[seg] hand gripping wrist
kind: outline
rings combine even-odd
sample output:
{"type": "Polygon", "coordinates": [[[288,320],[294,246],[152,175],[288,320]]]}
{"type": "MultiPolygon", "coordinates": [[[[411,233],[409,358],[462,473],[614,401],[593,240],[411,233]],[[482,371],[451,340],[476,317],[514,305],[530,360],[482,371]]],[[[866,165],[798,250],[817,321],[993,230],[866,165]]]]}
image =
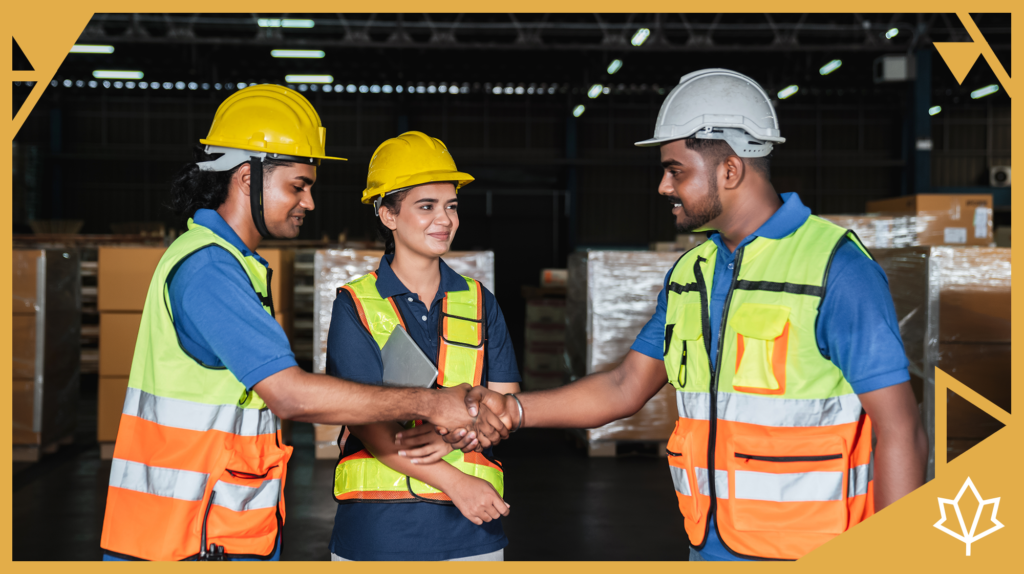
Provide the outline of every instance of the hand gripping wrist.
{"type": "Polygon", "coordinates": [[[515,393],[511,393],[507,396],[511,396],[516,402],[518,407],[519,416],[518,423],[515,429],[509,432],[515,432],[522,428],[524,419],[524,412],[522,404],[520,400],[515,393]]]}

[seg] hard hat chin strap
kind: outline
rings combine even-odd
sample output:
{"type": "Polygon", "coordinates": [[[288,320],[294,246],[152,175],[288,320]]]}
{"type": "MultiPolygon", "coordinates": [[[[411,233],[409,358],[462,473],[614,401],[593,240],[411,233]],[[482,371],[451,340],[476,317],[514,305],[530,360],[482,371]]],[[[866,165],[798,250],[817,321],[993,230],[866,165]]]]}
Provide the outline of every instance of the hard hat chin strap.
{"type": "Polygon", "coordinates": [[[250,180],[249,191],[251,212],[253,221],[257,230],[263,238],[268,239],[274,238],[267,228],[265,223],[263,205],[264,173],[262,163],[262,158],[253,157],[249,159],[250,171],[250,180]]]}

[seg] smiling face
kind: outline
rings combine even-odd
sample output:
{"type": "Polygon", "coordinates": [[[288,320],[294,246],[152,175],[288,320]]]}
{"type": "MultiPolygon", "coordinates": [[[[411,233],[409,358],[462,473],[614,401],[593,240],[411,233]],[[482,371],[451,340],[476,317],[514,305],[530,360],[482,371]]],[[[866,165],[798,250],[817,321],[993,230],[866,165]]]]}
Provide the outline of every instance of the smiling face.
{"type": "Polygon", "coordinates": [[[263,195],[265,224],[273,237],[290,239],[297,237],[307,212],[313,210],[315,205],[311,195],[311,189],[316,179],[316,167],[304,164],[289,163],[275,168],[265,175],[263,195]]]}
{"type": "Polygon", "coordinates": [[[713,165],[709,158],[697,151],[688,147],[685,140],[677,140],[660,146],[661,161],[664,171],[663,176],[658,188],[658,193],[667,198],[672,206],[672,212],[676,217],[676,227],[681,232],[701,231],[714,228],[710,223],[722,214],[723,209],[721,199],[718,192],[718,165],[713,165]]]}
{"type": "Polygon", "coordinates": [[[384,225],[393,231],[397,252],[406,249],[426,257],[439,257],[448,252],[459,226],[458,203],[455,185],[449,182],[427,184],[415,187],[409,190],[402,199],[397,214],[386,206],[380,209],[380,218],[384,225]]]}

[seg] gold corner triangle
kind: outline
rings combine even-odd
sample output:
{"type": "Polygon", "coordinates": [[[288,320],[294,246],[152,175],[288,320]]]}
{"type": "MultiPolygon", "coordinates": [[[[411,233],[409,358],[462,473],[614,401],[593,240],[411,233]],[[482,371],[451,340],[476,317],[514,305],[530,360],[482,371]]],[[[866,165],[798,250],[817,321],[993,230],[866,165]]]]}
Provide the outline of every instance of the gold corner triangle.
{"type": "Polygon", "coordinates": [[[959,85],[962,83],[980,56],[982,51],[982,46],[974,42],[935,42],[934,46],[953,74],[959,85]]]}

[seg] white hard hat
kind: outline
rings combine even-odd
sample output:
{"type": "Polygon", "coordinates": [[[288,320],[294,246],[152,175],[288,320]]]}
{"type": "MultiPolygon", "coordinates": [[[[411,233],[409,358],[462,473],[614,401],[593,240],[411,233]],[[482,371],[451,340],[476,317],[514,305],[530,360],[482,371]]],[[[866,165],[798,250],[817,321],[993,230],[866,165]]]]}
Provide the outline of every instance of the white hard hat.
{"type": "Polygon", "coordinates": [[[739,157],[764,157],[770,153],[774,143],[784,143],[786,138],[781,137],[777,118],[768,94],[753,79],[733,71],[724,69],[705,69],[686,74],[664,101],[658,116],[653,138],[635,143],[639,147],[650,147],[685,138],[725,140],[739,157]]]}

